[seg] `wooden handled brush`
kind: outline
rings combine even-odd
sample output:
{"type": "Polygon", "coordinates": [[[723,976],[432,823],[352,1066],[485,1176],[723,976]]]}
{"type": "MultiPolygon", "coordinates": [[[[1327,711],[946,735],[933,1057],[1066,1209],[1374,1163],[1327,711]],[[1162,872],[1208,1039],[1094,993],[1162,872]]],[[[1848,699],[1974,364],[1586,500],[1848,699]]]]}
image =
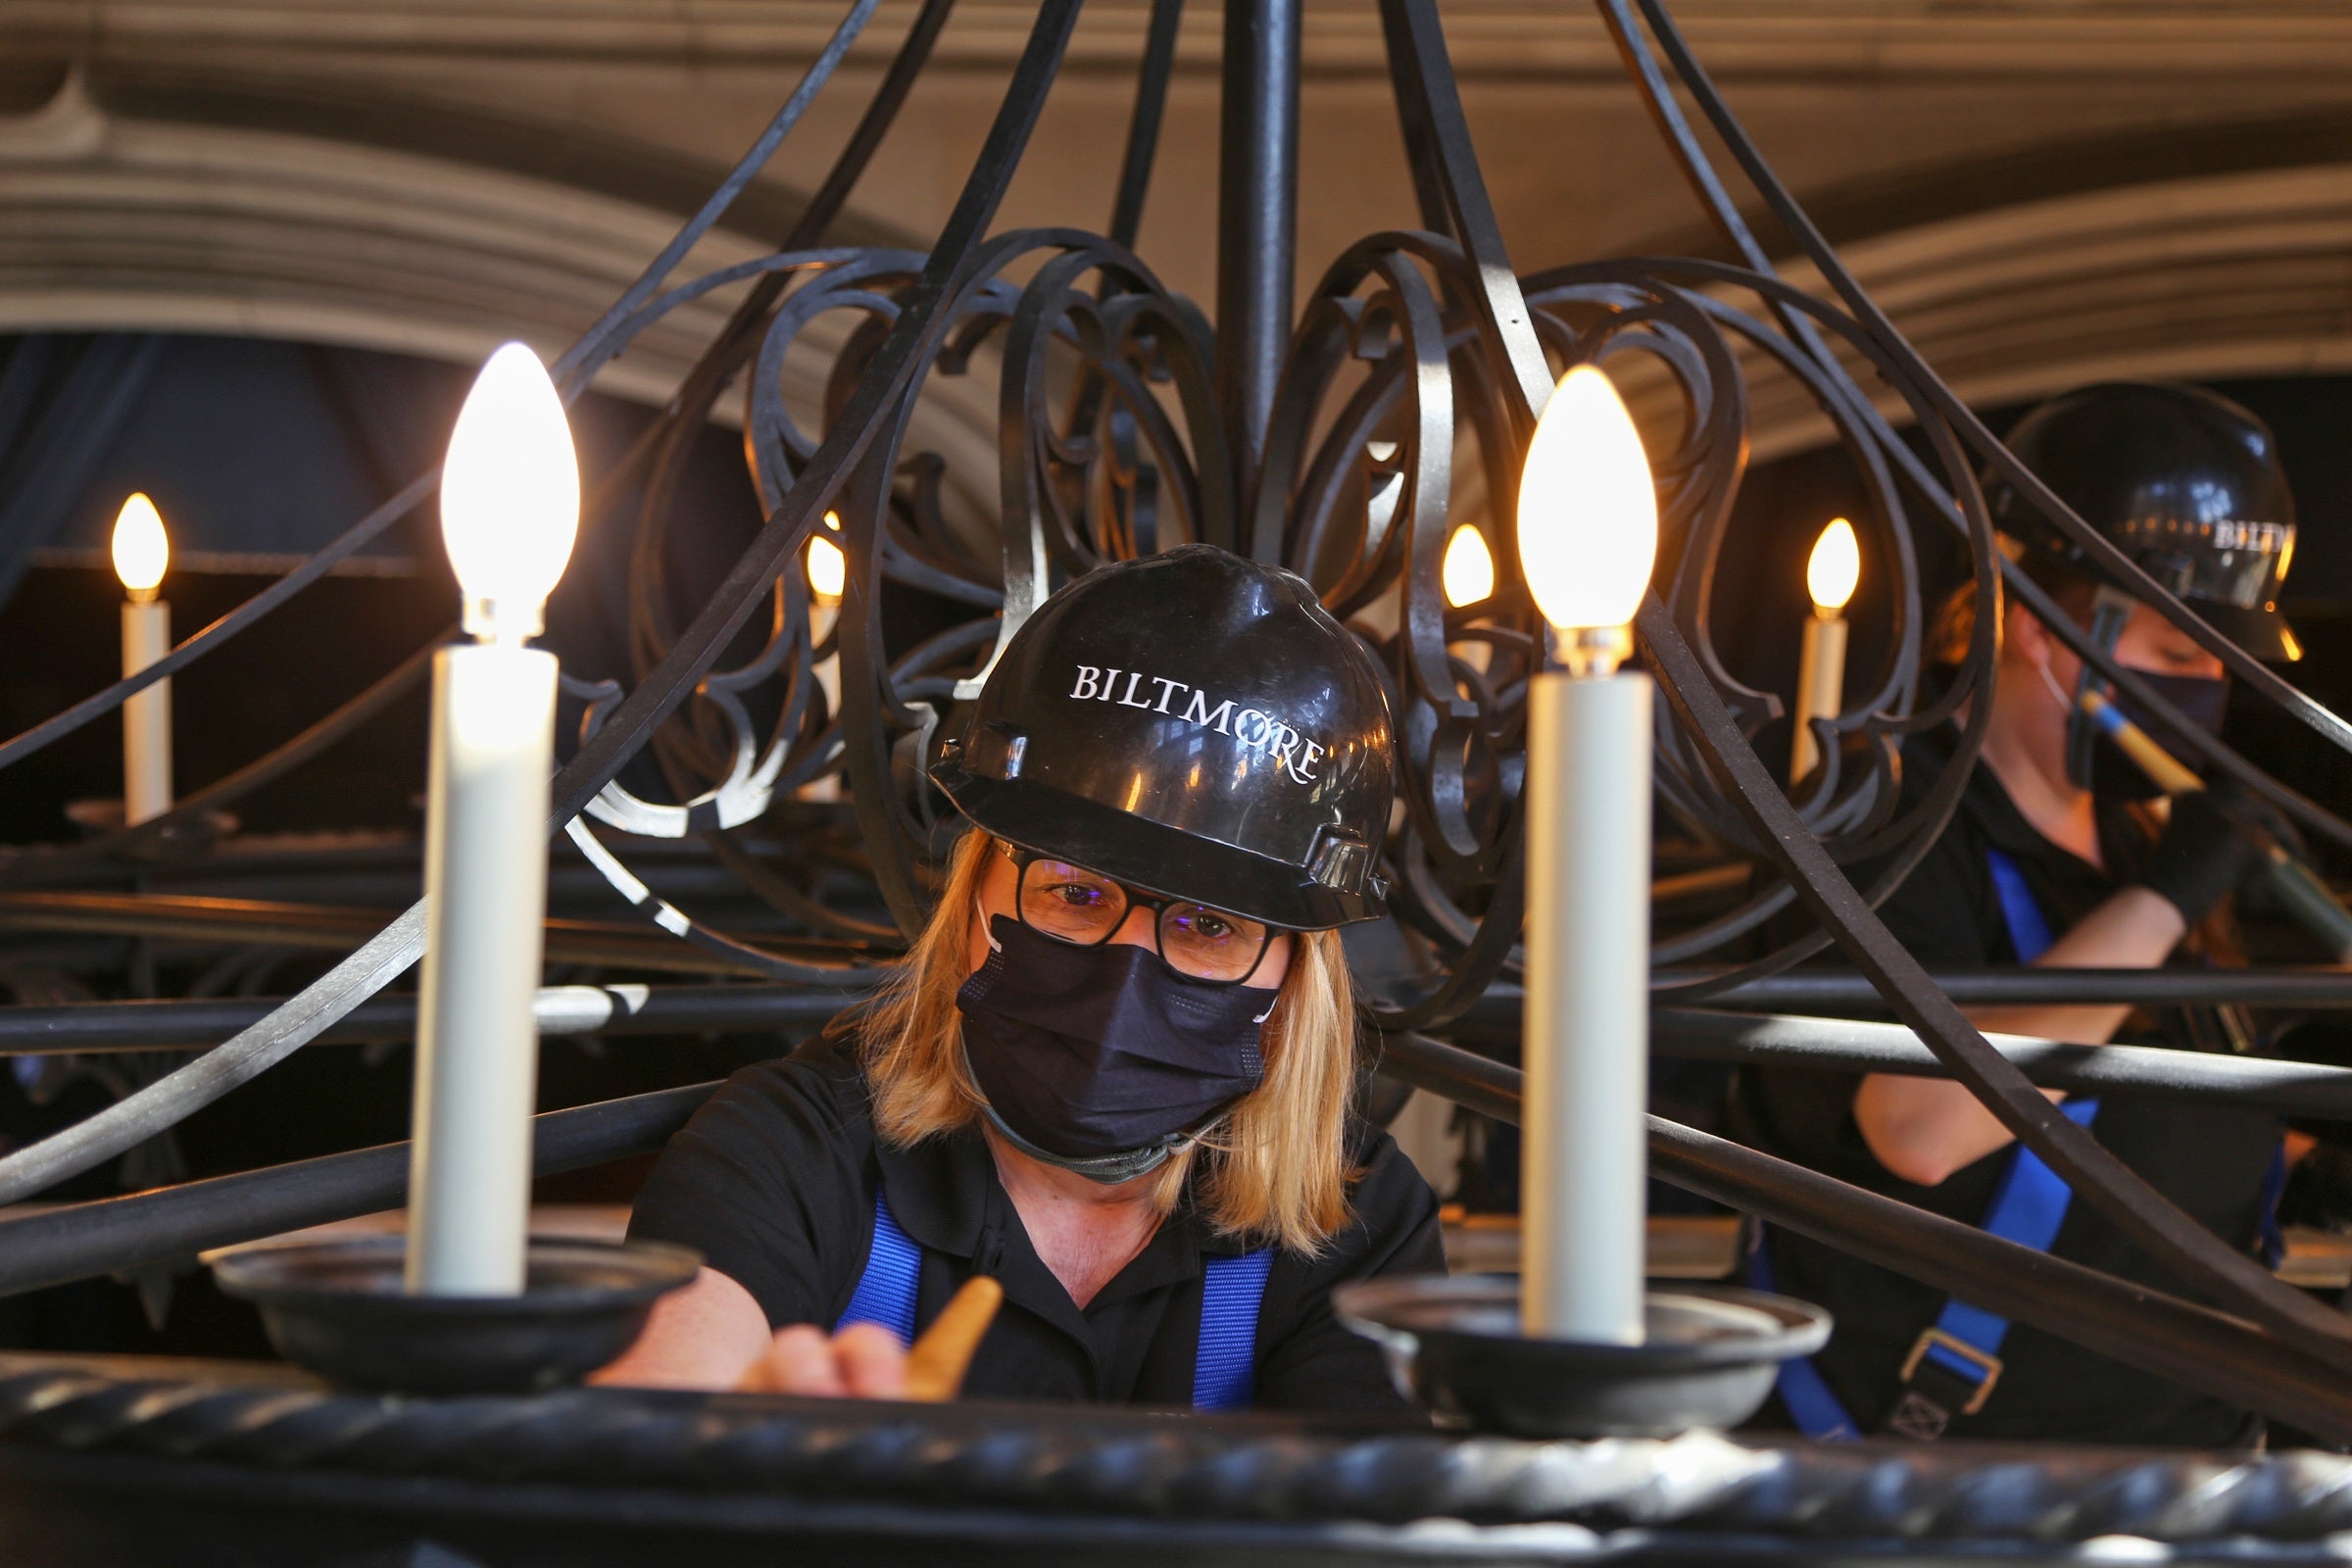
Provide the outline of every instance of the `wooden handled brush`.
{"type": "Polygon", "coordinates": [[[926,1402],[944,1402],[956,1398],[975,1352],[1002,1303],[1004,1293],[998,1280],[976,1275],[962,1286],[932,1325],[920,1336],[908,1352],[906,1398],[926,1402]]]}

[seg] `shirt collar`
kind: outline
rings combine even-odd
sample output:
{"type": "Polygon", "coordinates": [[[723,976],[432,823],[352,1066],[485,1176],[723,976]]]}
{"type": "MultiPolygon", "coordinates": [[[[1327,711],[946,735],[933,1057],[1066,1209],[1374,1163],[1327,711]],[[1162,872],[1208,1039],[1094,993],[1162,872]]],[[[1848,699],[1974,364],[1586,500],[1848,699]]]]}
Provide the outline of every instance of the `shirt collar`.
{"type": "MultiPolygon", "coordinates": [[[[993,1221],[1005,1250],[1004,1272],[1009,1277],[1036,1272],[1050,1278],[998,1177],[994,1160],[976,1124],[901,1150],[877,1139],[875,1146],[882,1185],[901,1229],[925,1248],[968,1261],[976,1258],[993,1221]]],[[[1217,1236],[1190,1201],[1180,1203],[1138,1255],[1099,1293],[1090,1308],[1201,1276],[1206,1256],[1236,1255],[1250,1250],[1245,1243],[1217,1236]]]]}
{"type": "Polygon", "coordinates": [[[990,1193],[996,1182],[993,1163],[976,1127],[968,1127],[902,1149],[877,1138],[875,1147],[883,1187],[900,1227],[925,1248],[965,1259],[975,1256],[983,1230],[990,1193]]]}

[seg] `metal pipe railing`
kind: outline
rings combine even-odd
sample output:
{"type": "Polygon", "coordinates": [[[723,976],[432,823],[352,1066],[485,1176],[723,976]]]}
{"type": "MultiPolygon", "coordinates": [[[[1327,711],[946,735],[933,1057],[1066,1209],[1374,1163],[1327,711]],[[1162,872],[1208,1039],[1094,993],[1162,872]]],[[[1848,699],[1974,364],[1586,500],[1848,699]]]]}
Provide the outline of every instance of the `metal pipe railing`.
{"type": "MultiPolygon", "coordinates": [[[[1987,1039],[2039,1087],[2228,1105],[2284,1114],[2352,1120],[2352,1068],[2311,1062],[1995,1035],[1987,1039]]],[[[538,996],[537,1019],[542,1035],[644,1036],[728,1032],[798,1033],[820,1026],[863,998],[861,991],[775,985],[695,985],[661,987],[622,985],[547,987],[538,996]]],[[[1945,1066],[1904,1026],[1861,1021],[1660,1007],[1651,1014],[1651,1049],[1660,1055],[1756,1065],[1948,1078],[1945,1066]]],[[[272,1011],[278,999],[90,1003],[0,1008],[0,1056],[204,1049],[272,1011]]],[[[319,1034],[318,1042],[349,1044],[408,1040],[415,1033],[415,995],[386,993],[369,1000],[319,1034]]],[[[1508,1040],[1515,1051],[1518,1021],[1514,1010],[1508,1040]]],[[[1488,1041],[1480,1030],[1465,1029],[1464,1039],[1488,1041]]]]}
{"type": "MultiPolygon", "coordinates": [[[[146,1265],[188,1259],[209,1249],[243,1243],[399,1206],[407,1200],[412,1146],[405,1141],[110,1199],[42,1208],[0,1220],[0,1297],[146,1265]]],[[[534,1173],[544,1176],[659,1150],[719,1086],[714,1081],[537,1115],[534,1119],[534,1173]]]]}
{"type": "MultiPolygon", "coordinates": [[[[724,1032],[799,1031],[820,1025],[863,997],[861,992],[776,985],[694,985],[667,987],[615,984],[547,987],[536,1000],[536,1021],[542,1035],[632,1036],[724,1032]]],[[[172,1050],[202,1051],[270,1014],[284,998],[87,1003],[0,1008],[0,1056],[172,1050]]],[[[360,1044],[410,1040],[416,1031],[416,1000],[415,993],[383,993],[371,998],[320,1032],[313,1043],[360,1044]]]]}

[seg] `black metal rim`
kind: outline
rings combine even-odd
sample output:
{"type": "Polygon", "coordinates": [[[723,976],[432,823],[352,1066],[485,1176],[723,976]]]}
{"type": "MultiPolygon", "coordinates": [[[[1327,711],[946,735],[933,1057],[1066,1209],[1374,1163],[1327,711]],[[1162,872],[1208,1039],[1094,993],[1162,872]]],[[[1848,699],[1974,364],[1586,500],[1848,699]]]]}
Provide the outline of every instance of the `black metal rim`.
{"type": "Polygon", "coordinates": [[[648,1302],[692,1281],[701,1264],[699,1255],[687,1248],[647,1241],[609,1242],[581,1239],[532,1239],[527,1252],[528,1286],[516,1297],[408,1296],[400,1287],[406,1237],[383,1235],[250,1248],[215,1259],[214,1274],[223,1292],[266,1308],[298,1311],[322,1308],[344,1313],[405,1317],[543,1317],[572,1311],[607,1311],[648,1302]]]}

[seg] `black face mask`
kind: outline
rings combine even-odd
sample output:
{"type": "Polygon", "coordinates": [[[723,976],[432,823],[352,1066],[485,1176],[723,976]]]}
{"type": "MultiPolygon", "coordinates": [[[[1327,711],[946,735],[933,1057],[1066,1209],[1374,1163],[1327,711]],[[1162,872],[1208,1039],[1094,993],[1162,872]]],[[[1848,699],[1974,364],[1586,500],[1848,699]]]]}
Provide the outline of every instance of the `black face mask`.
{"type": "Polygon", "coordinates": [[[1148,948],[1118,942],[1081,948],[1054,941],[1004,915],[990,918],[992,955],[957,992],[966,1060],[999,1130],[1025,1152],[1106,1183],[1122,1182],[1155,1167],[1201,1126],[1263,1082],[1259,1027],[1276,1001],[1274,990],[1196,981],[1181,974],[1148,948]]]}
{"type": "MultiPolygon", "coordinates": [[[[2093,737],[2087,746],[2070,745],[2070,759],[2088,754],[2088,776],[2073,780],[2104,800],[2133,802],[2150,800],[2162,793],[2155,782],[2088,714],[2078,710],[2070,722],[2088,727],[2093,737]]],[[[2194,728],[2208,735],[2218,735],[2226,713],[2230,690],[2229,679],[2159,674],[2135,669],[2131,672],[2179,710],[2194,728]]],[[[2180,727],[2150,714],[2137,700],[2116,687],[2110,696],[2116,710],[2149,735],[2163,750],[2193,769],[2199,754],[2183,739],[2180,727]]]]}

